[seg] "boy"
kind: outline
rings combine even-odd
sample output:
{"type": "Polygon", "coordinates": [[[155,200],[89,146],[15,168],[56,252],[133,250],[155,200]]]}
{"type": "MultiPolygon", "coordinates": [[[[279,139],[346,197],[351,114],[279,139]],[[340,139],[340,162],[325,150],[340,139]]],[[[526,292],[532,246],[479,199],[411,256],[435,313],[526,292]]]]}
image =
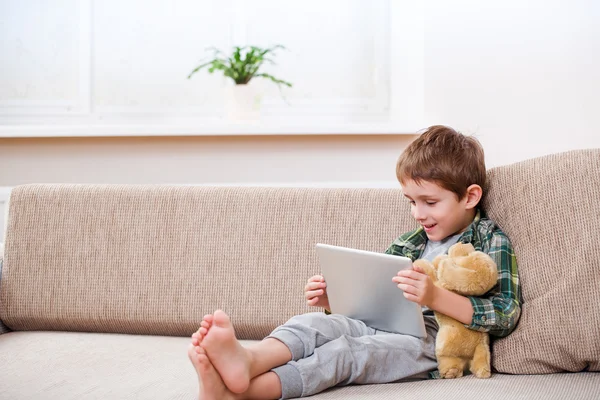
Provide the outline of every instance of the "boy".
{"type": "MultiPolygon", "coordinates": [[[[439,367],[435,358],[435,338],[438,328],[432,310],[445,314],[463,323],[471,329],[487,332],[498,337],[506,336],[513,330],[520,314],[520,294],[515,257],[510,244],[503,232],[477,208],[482,197],[486,174],[483,151],[478,141],[443,126],[433,126],[428,129],[403,152],[397,163],[397,176],[405,196],[411,204],[411,213],[421,227],[398,237],[385,252],[413,259],[424,258],[431,260],[457,242],[470,243],[478,250],[488,253],[498,266],[498,284],[482,298],[465,297],[435,286],[427,275],[417,268],[401,271],[392,279],[407,299],[422,305],[428,335],[425,339],[375,330],[358,321],[340,315],[317,312],[296,316],[275,330],[265,340],[245,348],[238,342],[228,316],[221,311],[205,316],[198,331],[193,335],[188,354],[199,376],[201,399],[272,399],[310,396],[336,385],[382,383],[413,379],[425,379],[439,367]]],[[[309,279],[305,289],[307,304],[329,309],[325,282],[321,275],[309,279]]]]}

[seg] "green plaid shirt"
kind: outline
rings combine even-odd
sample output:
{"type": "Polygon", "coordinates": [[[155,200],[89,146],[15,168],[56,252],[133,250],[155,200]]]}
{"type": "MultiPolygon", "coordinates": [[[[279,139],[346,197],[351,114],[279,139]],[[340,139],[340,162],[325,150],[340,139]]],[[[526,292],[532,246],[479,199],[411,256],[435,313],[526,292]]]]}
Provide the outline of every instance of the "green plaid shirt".
{"type": "MultiPolygon", "coordinates": [[[[464,326],[470,329],[482,332],[486,332],[497,337],[507,336],[515,327],[519,318],[521,309],[521,297],[516,259],[513,249],[508,238],[493,221],[485,217],[482,212],[478,211],[473,221],[460,237],[459,242],[472,244],[476,250],[487,253],[495,262],[499,272],[497,285],[482,297],[467,296],[471,302],[474,311],[472,323],[464,326]]],[[[424,228],[420,227],[415,230],[404,234],[394,241],[384,253],[408,257],[414,261],[420,257],[424,250],[427,242],[427,237],[424,228]]]]}

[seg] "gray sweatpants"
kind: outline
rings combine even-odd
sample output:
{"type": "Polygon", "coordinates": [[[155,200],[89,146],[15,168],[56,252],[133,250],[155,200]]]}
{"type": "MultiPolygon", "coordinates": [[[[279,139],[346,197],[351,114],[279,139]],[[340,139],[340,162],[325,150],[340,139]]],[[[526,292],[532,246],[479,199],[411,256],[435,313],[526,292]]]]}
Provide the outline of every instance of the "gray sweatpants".
{"type": "Polygon", "coordinates": [[[320,312],[297,315],[273,331],[269,337],[277,339],[289,347],[292,355],[292,361],[273,370],[279,377],[282,387],[282,399],[313,395],[333,386],[342,386],[350,384],[364,384],[387,383],[405,380],[426,379],[429,371],[437,369],[435,353],[435,342],[438,326],[433,316],[425,316],[425,323],[428,336],[424,339],[419,339],[412,336],[383,332],[367,326],[361,321],[352,319],[336,314],[330,315],[320,312]]]}

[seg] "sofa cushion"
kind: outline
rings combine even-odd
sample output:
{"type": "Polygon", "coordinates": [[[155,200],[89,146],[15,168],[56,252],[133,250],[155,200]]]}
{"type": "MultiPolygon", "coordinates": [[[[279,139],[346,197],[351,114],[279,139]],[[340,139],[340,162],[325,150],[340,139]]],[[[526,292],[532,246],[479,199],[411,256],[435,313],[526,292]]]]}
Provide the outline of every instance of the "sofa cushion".
{"type": "Polygon", "coordinates": [[[314,246],[318,242],[383,252],[397,236],[415,226],[400,189],[220,188],[183,186],[125,185],[23,185],[12,190],[3,277],[0,288],[0,317],[12,330],[59,330],[188,336],[196,330],[203,315],[221,308],[230,314],[241,339],[261,339],[292,316],[309,311],[302,292],[307,279],[320,271],[314,246]]]}
{"type": "MultiPolygon", "coordinates": [[[[187,357],[189,338],[64,332],[14,332],[0,336],[0,399],[22,400],[31,399],[57,400],[70,399],[109,399],[168,400],[197,398],[198,382],[196,375],[187,357]]],[[[350,399],[371,400],[417,399],[422,400],[479,400],[483,397],[501,393],[504,399],[596,399],[600,385],[600,373],[580,373],[549,376],[514,376],[495,374],[491,379],[483,380],[470,377],[453,380],[422,381],[381,385],[364,385],[332,389],[310,398],[316,400],[346,400],[350,399]]]]}
{"type": "Polygon", "coordinates": [[[552,155],[491,169],[488,174],[489,186],[484,205],[490,217],[497,222],[511,240],[517,257],[523,300],[521,319],[515,331],[510,336],[493,342],[493,366],[499,372],[536,374],[563,371],[600,371],[600,309],[598,300],[600,285],[600,247],[598,218],[600,214],[600,149],[575,151],[552,155]]]}

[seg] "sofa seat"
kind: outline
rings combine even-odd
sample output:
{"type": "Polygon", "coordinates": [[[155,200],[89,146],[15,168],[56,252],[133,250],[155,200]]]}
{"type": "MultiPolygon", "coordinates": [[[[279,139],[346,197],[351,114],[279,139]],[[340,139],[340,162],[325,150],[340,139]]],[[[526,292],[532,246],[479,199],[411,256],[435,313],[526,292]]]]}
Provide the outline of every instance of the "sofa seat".
{"type": "MultiPolygon", "coordinates": [[[[186,353],[190,338],[159,336],[35,331],[31,332],[13,332],[0,335],[0,399],[12,400],[31,399],[57,400],[80,399],[178,399],[197,399],[197,379],[186,353]]],[[[383,385],[353,386],[329,390],[311,398],[332,400],[355,399],[374,400],[379,399],[460,400],[490,398],[504,398],[513,400],[558,399],[600,399],[600,373],[589,373],[538,375],[534,376],[494,374],[491,379],[481,380],[470,376],[454,380],[444,380],[409,382],[383,385]]]]}

